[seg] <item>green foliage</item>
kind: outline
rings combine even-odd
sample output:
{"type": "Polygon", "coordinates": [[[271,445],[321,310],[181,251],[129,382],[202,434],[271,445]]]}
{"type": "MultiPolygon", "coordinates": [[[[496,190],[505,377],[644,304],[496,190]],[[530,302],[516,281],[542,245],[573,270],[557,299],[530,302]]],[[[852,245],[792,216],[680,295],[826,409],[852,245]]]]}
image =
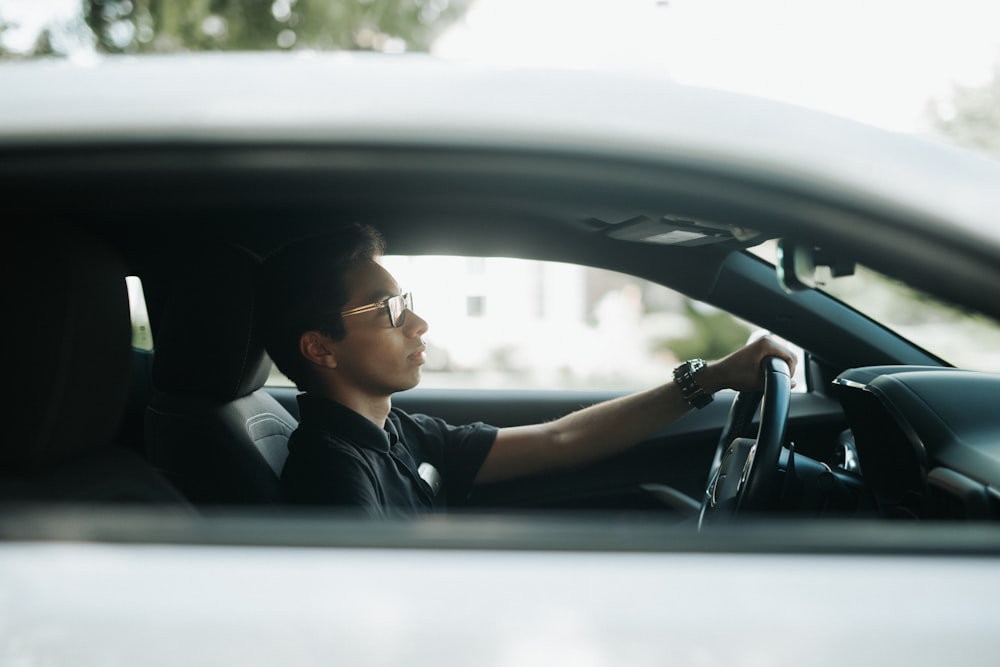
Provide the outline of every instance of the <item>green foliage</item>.
{"type": "Polygon", "coordinates": [[[271,50],[288,49],[406,51],[427,51],[440,32],[463,15],[472,0],[82,0],[84,18],[99,51],[111,53],[166,52],[216,50],[271,50]]]}
{"type": "Polygon", "coordinates": [[[748,327],[727,312],[714,310],[709,311],[696,307],[690,300],[685,305],[685,312],[692,324],[693,330],[689,336],[665,340],[659,347],[669,350],[679,359],[703,358],[708,360],[721,358],[746,344],[751,331],[748,327]]]}
{"type": "Polygon", "coordinates": [[[5,32],[9,30],[14,26],[10,23],[0,19],[0,58],[6,57],[10,55],[8,51],[4,45],[4,41],[3,37],[5,32]]]}

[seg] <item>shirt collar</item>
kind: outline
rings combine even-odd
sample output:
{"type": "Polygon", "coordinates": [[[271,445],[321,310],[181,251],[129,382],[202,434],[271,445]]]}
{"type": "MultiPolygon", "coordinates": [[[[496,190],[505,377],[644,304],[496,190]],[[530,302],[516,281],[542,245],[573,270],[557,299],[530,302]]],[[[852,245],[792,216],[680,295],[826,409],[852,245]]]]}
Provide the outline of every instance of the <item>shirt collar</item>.
{"type": "Polygon", "coordinates": [[[392,444],[398,440],[398,435],[392,422],[387,420],[384,428],[380,428],[365,417],[339,403],[323,397],[302,392],[297,397],[300,414],[300,421],[356,445],[384,453],[388,453],[392,444]]]}

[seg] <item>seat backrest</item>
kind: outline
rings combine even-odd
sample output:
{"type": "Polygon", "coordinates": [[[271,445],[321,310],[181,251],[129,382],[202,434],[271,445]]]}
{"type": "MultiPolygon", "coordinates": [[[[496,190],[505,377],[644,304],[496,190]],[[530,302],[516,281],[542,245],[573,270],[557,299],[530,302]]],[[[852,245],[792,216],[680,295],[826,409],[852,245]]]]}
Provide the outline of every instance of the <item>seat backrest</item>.
{"type": "Polygon", "coordinates": [[[130,384],[131,329],[124,260],[109,244],[65,227],[39,224],[33,228],[19,230],[5,253],[2,308],[7,385],[13,394],[0,448],[0,498],[23,501],[154,502],[192,509],[178,491],[137,453],[140,448],[117,442],[130,384]]]}
{"type": "Polygon", "coordinates": [[[153,394],[145,415],[146,455],[196,504],[268,504],[280,501],[279,478],[287,453],[287,442],[298,421],[263,388],[272,365],[254,325],[254,273],[260,259],[244,249],[220,243],[193,260],[175,281],[154,333],[153,394]]]}

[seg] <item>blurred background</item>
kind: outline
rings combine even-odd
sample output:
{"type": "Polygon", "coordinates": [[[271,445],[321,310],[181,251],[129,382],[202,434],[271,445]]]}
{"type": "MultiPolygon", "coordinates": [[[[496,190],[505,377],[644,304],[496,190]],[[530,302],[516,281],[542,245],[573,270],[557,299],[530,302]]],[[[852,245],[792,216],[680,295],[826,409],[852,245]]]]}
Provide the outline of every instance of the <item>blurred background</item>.
{"type": "Polygon", "coordinates": [[[96,54],[127,54],[219,50],[364,50],[388,53],[429,52],[443,57],[533,66],[638,69],[659,71],[680,82],[738,91],[815,108],[894,130],[934,134],[1000,158],[1000,4],[994,0],[754,0],[384,0],[0,0],[0,58],[7,60],[47,56],[82,58],[96,54]]]}

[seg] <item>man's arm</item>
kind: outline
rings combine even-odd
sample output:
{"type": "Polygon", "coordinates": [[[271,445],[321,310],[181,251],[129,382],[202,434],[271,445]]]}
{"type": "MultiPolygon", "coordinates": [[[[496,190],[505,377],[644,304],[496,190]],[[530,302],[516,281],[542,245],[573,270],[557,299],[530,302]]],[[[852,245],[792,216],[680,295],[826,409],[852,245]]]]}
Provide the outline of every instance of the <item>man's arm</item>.
{"type": "MultiPolygon", "coordinates": [[[[692,408],[685,400],[679,387],[672,381],[659,387],[597,404],[572,413],[552,422],[500,429],[494,443],[475,480],[476,484],[489,483],[549,471],[574,467],[602,459],[624,451],[688,412],[692,408]]],[[[765,357],[777,356],[785,360],[794,375],[796,359],[790,351],[769,337],[764,337],[699,371],[696,376],[697,383],[710,393],[726,388],[742,391],[759,388],[763,381],[761,363],[765,357]]]]}

